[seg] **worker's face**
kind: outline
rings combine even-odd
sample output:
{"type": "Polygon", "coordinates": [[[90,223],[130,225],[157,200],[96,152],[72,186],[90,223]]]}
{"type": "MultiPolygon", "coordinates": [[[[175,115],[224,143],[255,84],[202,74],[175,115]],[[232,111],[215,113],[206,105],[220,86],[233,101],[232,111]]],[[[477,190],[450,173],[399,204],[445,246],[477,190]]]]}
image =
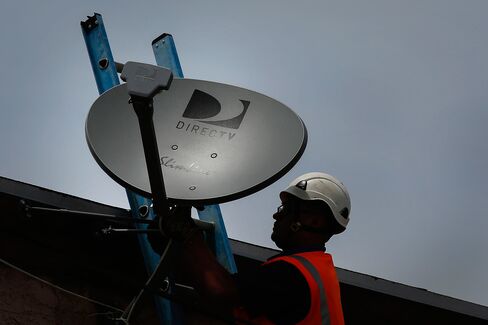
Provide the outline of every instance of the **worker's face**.
{"type": "Polygon", "coordinates": [[[276,220],[274,224],[272,233],[271,238],[279,248],[285,249],[289,246],[291,238],[293,232],[290,227],[296,220],[296,215],[298,212],[298,205],[297,200],[286,197],[282,199],[282,205],[278,208],[276,213],[273,214],[273,218],[276,220]]]}

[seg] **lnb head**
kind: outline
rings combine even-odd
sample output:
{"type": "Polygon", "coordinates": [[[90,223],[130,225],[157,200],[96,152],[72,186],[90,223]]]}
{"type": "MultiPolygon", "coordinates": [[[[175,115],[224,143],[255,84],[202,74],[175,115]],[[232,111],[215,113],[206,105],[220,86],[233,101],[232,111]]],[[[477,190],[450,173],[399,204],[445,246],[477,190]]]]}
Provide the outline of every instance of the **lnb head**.
{"type": "Polygon", "coordinates": [[[173,76],[172,72],[168,69],[148,64],[130,61],[128,61],[124,66],[121,75],[121,79],[127,82],[127,90],[130,96],[135,96],[147,99],[151,99],[160,91],[169,89],[173,76]]]}

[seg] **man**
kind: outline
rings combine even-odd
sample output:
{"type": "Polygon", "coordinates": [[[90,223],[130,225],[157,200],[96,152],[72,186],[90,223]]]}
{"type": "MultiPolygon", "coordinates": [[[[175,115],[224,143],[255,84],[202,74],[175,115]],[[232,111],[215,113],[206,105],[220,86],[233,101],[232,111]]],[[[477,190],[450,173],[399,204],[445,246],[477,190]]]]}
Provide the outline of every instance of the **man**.
{"type": "Polygon", "coordinates": [[[188,271],[190,279],[196,290],[209,301],[220,306],[223,312],[232,310],[237,322],[257,324],[344,324],[340,296],[339,286],[331,256],[325,253],[325,243],[334,235],[344,231],[349,221],[350,205],[350,198],[344,185],[334,177],[323,173],[308,173],[297,178],[280,195],[282,204],[273,216],[275,222],[271,238],[283,252],[267,261],[253,274],[245,276],[231,276],[224,268],[219,265],[204,243],[201,235],[194,225],[189,209],[176,208],[172,216],[162,220],[161,229],[164,234],[182,243],[184,253],[179,255],[182,267],[188,271]]]}

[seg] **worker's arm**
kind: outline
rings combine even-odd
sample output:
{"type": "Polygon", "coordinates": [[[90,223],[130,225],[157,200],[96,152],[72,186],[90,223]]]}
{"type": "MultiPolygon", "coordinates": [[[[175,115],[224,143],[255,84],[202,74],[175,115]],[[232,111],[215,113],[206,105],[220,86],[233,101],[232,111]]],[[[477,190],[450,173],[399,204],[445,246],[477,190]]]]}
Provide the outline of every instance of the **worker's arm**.
{"type": "Polygon", "coordinates": [[[181,255],[179,258],[180,262],[180,269],[184,270],[188,278],[198,293],[213,302],[226,305],[230,307],[236,305],[239,300],[239,296],[237,286],[232,276],[223,266],[219,264],[214,255],[203,240],[203,235],[199,232],[194,234],[183,243],[181,255]]]}
{"type": "MultiPolygon", "coordinates": [[[[161,219],[160,228],[165,235],[172,238],[177,243],[178,251],[173,254],[174,261],[177,266],[179,271],[185,273],[185,277],[205,301],[224,308],[229,309],[238,304],[239,298],[237,286],[231,274],[222,266],[218,262],[213,254],[204,241],[202,233],[196,226],[191,217],[191,207],[178,207],[173,209],[171,214],[165,218],[161,219]]],[[[151,243],[158,241],[162,243],[163,239],[160,235],[159,238],[152,238],[151,243]]],[[[153,248],[157,245],[153,244],[153,248]]]]}

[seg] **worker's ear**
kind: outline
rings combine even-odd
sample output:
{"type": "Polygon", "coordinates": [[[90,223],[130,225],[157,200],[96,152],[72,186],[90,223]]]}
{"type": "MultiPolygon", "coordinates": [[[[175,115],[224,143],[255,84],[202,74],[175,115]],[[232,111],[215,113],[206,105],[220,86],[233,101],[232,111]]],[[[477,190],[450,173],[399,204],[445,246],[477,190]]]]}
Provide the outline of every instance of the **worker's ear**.
{"type": "Polygon", "coordinates": [[[322,228],[326,226],[327,222],[326,218],[322,215],[318,214],[303,214],[305,215],[301,215],[298,222],[304,225],[316,228],[322,228]]]}
{"type": "Polygon", "coordinates": [[[290,229],[294,232],[296,232],[300,230],[302,226],[302,225],[299,221],[295,222],[290,225],[290,229]]]}

